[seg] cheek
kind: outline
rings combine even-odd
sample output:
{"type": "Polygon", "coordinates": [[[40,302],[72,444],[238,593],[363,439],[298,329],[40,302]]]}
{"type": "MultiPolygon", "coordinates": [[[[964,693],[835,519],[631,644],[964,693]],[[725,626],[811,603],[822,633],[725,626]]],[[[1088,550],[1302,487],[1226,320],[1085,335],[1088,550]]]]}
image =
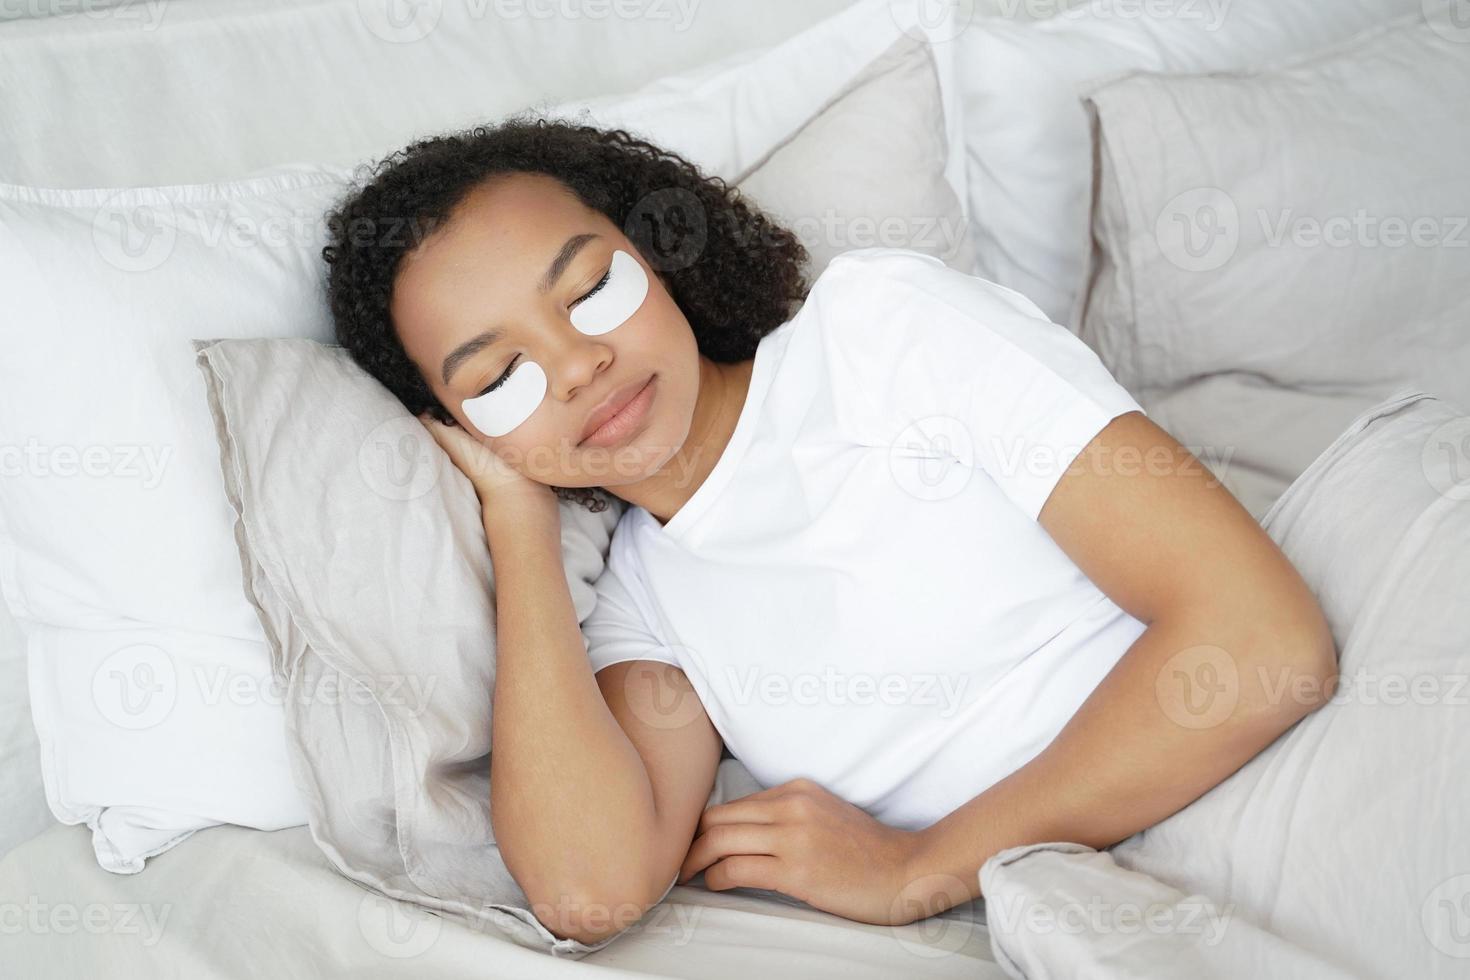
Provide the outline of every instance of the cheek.
{"type": "Polygon", "coordinates": [[[575,306],[570,315],[573,325],[581,332],[588,335],[599,335],[610,331],[623,324],[635,314],[643,304],[649,292],[649,280],[641,264],[629,253],[618,249],[613,255],[607,283],[597,293],[575,306]]]}
{"type": "Polygon", "coordinates": [[[543,401],[547,390],[547,378],[541,367],[534,361],[524,360],[498,389],[461,402],[461,408],[465,416],[484,434],[491,437],[499,437],[511,432],[529,419],[543,401]]]}

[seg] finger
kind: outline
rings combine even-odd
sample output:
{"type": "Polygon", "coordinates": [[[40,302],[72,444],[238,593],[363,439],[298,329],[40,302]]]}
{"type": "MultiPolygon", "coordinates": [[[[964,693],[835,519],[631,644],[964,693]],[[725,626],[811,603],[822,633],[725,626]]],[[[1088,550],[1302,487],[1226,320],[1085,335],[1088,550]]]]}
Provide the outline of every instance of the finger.
{"type": "Polygon", "coordinates": [[[784,782],[709,808],[702,812],[699,824],[701,828],[731,821],[774,822],[780,817],[770,808],[770,804],[796,794],[809,791],[811,784],[807,779],[798,778],[784,782]],[[763,804],[762,809],[757,810],[745,804],[763,804]]]}
{"type": "Polygon", "coordinates": [[[707,870],[705,874],[705,886],[712,890],[722,890],[738,887],[747,887],[789,893],[784,885],[784,863],[780,858],[771,856],[740,854],[724,859],[707,870]]]}
{"type": "Polygon", "coordinates": [[[731,824],[717,827],[696,837],[681,866],[678,879],[681,883],[718,861],[736,854],[761,854],[775,856],[780,853],[780,833],[774,826],[767,824],[731,824]]]}
{"type": "Polygon", "coordinates": [[[779,818],[774,806],[779,797],[763,797],[757,798],[757,793],[708,808],[701,813],[696,830],[696,834],[704,833],[716,827],[731,824],[774,824],[779,818]]]}

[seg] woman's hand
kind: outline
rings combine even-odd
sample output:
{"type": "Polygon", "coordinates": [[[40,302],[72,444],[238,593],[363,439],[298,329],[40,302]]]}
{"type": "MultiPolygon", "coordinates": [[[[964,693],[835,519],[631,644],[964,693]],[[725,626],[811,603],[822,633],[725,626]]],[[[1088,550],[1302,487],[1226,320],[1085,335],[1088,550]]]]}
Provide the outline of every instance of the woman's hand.
{"type": "Polygon", "coordinates": [[[483,506],[488,506],[492,500],[503,501],[507,498],[530,501],[538,505],[556,507],[556,496],[551,487],[528,478],[505,462],[488,446],[482,443],[459,425],[450,426],[440,422],[425,412],[417,417],[456,466],[471,482],[483,506]]]}
{"type": "Polygon", "coordinates": [[[881,925],[902,925],[938,912],[910,873],[910,859],[918,835],[890,827],[809,779],[797,779],[705,810],[677,879],[681,884],[704,869],[706,887],[715,890],[746,887],[778,891],[820,909],[854,920],[881,925]]]}

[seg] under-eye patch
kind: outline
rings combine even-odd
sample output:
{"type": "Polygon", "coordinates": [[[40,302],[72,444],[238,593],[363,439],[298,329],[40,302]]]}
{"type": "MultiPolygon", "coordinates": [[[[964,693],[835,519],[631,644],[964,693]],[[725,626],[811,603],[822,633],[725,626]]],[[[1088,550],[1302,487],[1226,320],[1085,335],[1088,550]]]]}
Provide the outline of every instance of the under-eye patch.
{"type": "Polygon", "coordinates": [[[596,335],[608,332],[626,322],[641,306],[648,292],[649,286],[646,272],[636,258],[624,251],[618,249],[613,255],[607,281],[599,290],[575,306],[569,314],[573,325],[584,334],[596,335]]]}
{"type": "Polygon", "coordinates": [[[486,436],[497,437],[508,433],[527,420],[541,403],[547,390],[547,377],[541,367],[533,361],[523,359],[499,387],[473,398],[462,401],[461,406],[466,417],[486,436]]]}

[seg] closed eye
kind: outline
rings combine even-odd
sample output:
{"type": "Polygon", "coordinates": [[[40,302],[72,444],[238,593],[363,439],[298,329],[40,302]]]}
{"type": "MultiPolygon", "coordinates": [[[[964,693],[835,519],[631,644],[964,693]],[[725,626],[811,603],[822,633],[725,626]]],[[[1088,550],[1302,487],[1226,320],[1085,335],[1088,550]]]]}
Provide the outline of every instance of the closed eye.
{"type": "MultiPolygon", "coordinates": [[[[503,373],[492,383],[480,392],[481,396],[497,389],[505,383],[508,379],[520,357],[516,355],[503,373]]],[[[610,279],[611,266],[588,292],[578,299],[577,303],[583,302],[604,288],[610,279]]]]}
{"type": "Polygon", "coordinates": [[[596,285],[580,298],[577,302],[580,304],[601,290],[610,280],[611,266],[610,266],[596,285]]]}

